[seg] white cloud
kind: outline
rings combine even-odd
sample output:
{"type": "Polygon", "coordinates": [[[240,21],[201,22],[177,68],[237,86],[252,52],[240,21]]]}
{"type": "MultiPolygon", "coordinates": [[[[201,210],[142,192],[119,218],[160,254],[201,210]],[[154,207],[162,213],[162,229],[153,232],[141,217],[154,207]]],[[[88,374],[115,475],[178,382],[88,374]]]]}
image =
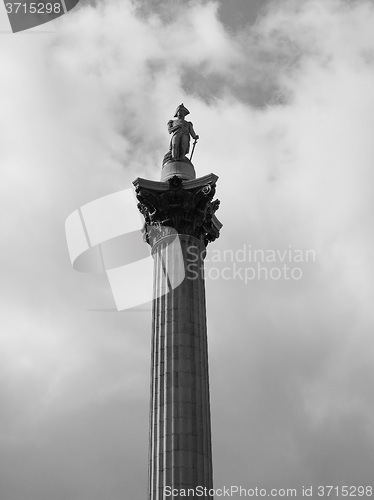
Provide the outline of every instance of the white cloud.
{"type": "Polygon", "coordinates": [[[58,22],[56,35],[2,37],[2,61],[0,134],[2,239],[2,343],[1,384],[3,464],[10,472],[9,457],[17,456],[15,470],[24,481],[3,480],[7,498],[50,499],[54,485],[71,498],[102,498],[103,490],[94,488],[113,479],[108,471],[100,473],[111,455],[125,463],[126,484],[120,479],[110,498],[144,498],[146,466],[148,375],[150,312],[111,315],[84,310],[110,304],[109,292],[100,278],[71,271],[63,232],[65,218],[80,205],[127,187],[136,176],[156,178],[168,143],[165,123],[183,100],[201,137],[195,153],[195,166],[200,176],[212,171],[220,175],[217,193],[223,204],[217,214],[224,224],[221,238],[210,248],[289,248],[316,249],[318,262],[304,267],[304,278],[297,282],[254,281],[247,285],[240,281],[207,282],[212,386],[213,430],[217,484],[283,481],[282,487],[298,482],[325,480],[323,465],[340,454],[345,458],[329,465],[327,481],[340,481],[343,471],[352,481],[369,480],[367,461],[371,459],[373,429],[371,393],[372,365],[372,199],[374,44],[374,8],[370,2],[314,1],[271,3],[265,17],[243,32],[228,34],[217,18],[217,6],[211,2],[179,6],[168,23],[154,14],[141,18],[130,1],[114,1],[74,10],[58,22]],[[37,457],[34,474],[47,488],[42,494],[32,483],[28,461],[32,451],[37,457]],[[186,93],[185,78],[198,72],[202,88],[186,93]],[[251,107],[260,93],[265,106],[251,107]],[[81,476],[68,485],[75,466],[81,476]],[[110,450],[103,443],[110,427],[110,450]],[[72,452],[79,458],[67,466],[72,452]],[[53,458],[54,449],[62,449],[58,458],[53,458]],[[78,468],[87,460],[91,469],[78,468]],[[221,77],[223,86],[211,83],[221,77]]]}

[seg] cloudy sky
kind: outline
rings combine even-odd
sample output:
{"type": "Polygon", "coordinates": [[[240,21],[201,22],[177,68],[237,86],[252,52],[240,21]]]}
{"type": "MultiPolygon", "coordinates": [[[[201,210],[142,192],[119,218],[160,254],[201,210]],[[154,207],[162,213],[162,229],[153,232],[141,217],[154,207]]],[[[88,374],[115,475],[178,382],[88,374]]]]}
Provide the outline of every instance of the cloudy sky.
{"type": "Polygon", "coordinates": [[[168,148],[167,123],[180,101],[186,105],[200,139],[193,157],[198,176],[213,172],[219,176],[217,194],[222,203],[217,215],[224,225],[220,239],[211,245],[207,263],[207,295],[214,471],[215,488],[237,484],[247,488],[297,488],[322,485],[371,485],[374,462],[373,216],[374,104],[374,2],[370,0],[214,0],[100,0],[83,2],[67,15],[36,30],[12,35],[1,10],[0,149],[1,257],[0,380],[0,498],[6,500],[144,500],[147,491],[148,415],[151,317],[148,304],[122,313],[91,310],[114,308],[110,288],[103,276],[78,273],[71,268],[63,227],[69,214],[86,203],[130,186],[137,176],[158,180],[162,158],[168,148]],[[316,258],[307,262],[287,262],[298,279],[272,279],[252,261],[214,262],[213,255],[224,256],[243,248],[277,253],[276,262],[259,263],[268,270],[284,265],[279,256],[313,251],[316,258]],[[234,271],[234,265],[252,269],[250,281],[234,271]]]}

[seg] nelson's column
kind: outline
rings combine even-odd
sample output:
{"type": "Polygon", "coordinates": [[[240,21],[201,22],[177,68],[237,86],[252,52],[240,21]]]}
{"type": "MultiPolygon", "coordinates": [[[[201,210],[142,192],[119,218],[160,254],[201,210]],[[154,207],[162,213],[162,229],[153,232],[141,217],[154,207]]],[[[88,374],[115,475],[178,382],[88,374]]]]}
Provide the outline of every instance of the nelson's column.
{"type": "MultiPolygon", "coordinates": [[[[170,150],[164,157],[160,182],[138,178],[134,181],[139,209],[145,220],[143,232],[145,240],[151,247],[154,260],[154,297],[153,301],[149,468],[149,500],[162,500],[171,497],[171,490],[174,490],[172,498],[186,498],[175,491],[200,488],[196,492],[207,491],[213,487],[208,363],[204,272],[204,260],[207,244],[217,238],[222,225],[214,214],[220,204],[218,200],[213,201],[218,177],[213,173],[197,179],[193,165],[187,157],[190,147],[190,136],[194,139],[193,149],[198,138],[191,123],[184,119],[189,112],[182,103],[176,110],[174,118],[168,122],[168,130],[171,135],[170,150]]],[[[199,498],[212,498],[208,493],[199,498]]]]}

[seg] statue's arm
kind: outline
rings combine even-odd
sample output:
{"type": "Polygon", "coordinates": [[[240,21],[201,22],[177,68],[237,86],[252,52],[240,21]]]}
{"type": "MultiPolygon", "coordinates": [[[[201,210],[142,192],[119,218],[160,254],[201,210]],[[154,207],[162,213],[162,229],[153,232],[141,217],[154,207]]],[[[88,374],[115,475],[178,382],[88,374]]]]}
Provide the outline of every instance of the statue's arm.
{"type": "Polygon", "coordinates": [[[167,124],[167,126],[169,134],[173,132],[173,120],[169,120],[167,124]]]}
{"type": "Polygon", "coordinates": [[[194,130],[192,122],[189,122],[189,132],[193,139],[198,140],[199,138],[199,134],[198,136],[194,130]]]}
{"type": "Polygon", "coordinates": [[[173,120],[169,120],[168,124],[167,122],[168,128],[168,130],[169,134],[170,134],[176,131],[181,128],[181,125],[179,124],[174,124],[174,122],[173,120]]]}

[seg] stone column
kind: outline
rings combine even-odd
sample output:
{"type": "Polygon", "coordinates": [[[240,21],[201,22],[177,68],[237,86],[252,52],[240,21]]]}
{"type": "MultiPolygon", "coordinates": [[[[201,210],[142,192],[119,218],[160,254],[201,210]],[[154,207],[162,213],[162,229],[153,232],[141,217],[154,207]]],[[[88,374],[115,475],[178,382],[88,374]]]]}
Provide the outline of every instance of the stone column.
{"type": "MultiPolygon", "coordinates": [[[[177,175],[161,183],[139,179],[135,181],[140,210],[145,218],[144,236],[147,242],[151,245],[154,262],[154,287],[152,343],[149,473],[149,500],[164,500],[166,486],[177,490],[201,487],[209,489],[213,488],[207,337],[204,274],[204,261],[206,244],[218,237],[221,225],[214,214],[219,202],[212,202],[217,177],[212,174],[203,178],[184,181],[177,175]],[[183,271],[184,280],[174,278],[183,271]]],[[[199,498],[213,498],[208,495],[199,498]]]]}

